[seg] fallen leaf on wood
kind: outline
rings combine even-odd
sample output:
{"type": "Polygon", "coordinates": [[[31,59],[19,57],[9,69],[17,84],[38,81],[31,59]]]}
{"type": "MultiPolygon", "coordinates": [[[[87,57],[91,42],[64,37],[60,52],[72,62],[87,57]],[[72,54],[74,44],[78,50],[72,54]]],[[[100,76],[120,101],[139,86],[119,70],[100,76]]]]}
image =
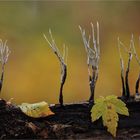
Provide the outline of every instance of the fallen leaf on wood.
{"type": "Polygon", "coordinates": [[[101,117],[102,117],[103,123],[103,125],[107,127],[107,131],[111,133],[114,137],[116,137],[116,133],[118,125],[118,123],[119,119],[118,114],[129,116],[129,113],[125,103],[119,99],[118,100],[117,96],[112,95],[105,97],[101,97],[95,100],[95,104],[92,109],[91,111],[92,113],[92,121],[96,121],[97,120],[101,117]]]}
{"type": "Polygon", "coordinates": [[[50,115],[54,115],[54,114],[50,109],[48,105],[49,104],[44,101],[41,102],[32,104],[27,103],[23,103],[20,105],[19,106],[23,113],[24,113],[28,116],[35,118],[46,117],[50,115]]]}

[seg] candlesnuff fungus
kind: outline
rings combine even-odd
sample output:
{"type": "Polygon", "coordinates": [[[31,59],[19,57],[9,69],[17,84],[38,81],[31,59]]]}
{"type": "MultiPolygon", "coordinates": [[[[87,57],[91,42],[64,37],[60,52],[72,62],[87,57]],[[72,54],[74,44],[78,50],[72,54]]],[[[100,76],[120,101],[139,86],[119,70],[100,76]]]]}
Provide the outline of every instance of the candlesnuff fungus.
{"type": "Polygon", "coordinates": [[[98,73],[99,69],[98,68],[100,56],[100,51],[99,36],[99,25],[97,21],[97,37],[95,37],[94,27],[92,23],[91,24],[92,31],[92,35],[88,35],[90,36],[89,37],[87,40],[85,30],[83,29],[79,26],[81,32],[84,45],[87,55],[87,61],[88,69],[89,79],[90,91],[90,95],[89,102],[93,102],[94,100],[94,95],[95,87],[98,77],[98,73]],[[91,37],[92,36],[92,43],[93,47],[91,49],[90,44],[91,37]]]}
{"type": "Polygon", "coordinates": [[[120,56],[120,60],[121,72],[122,88],[123,92],[122,90],[122,97],[128,99],[130,96],[129,84],[128,79],[130,68],[130,63],[132,59],[133,54],[132,51],[132,45],[130,40],[130,45],[129,50],[126,48],[124,44],[120,41],[119,36],[118,38],[118,48],[120,56]],[[121,50],[121,47],[123,47],[125,51],[128,55],[128,62],[126,70],[125,79],[124,78],[124,63],[122,57],[121,52],[120,48],[121,50]]]}
{"type": "Polygon", "coordinates": [[[10,52],[10,51],[7,45],[7,41],[3,42],[0,38],[0,59],[2,71],[1,72],[0,86],[0,90],[1,92],[3,82],[4,72],[5,64],[7,63],[10,52]]]}
{"type": "Polygon", "coordinates": [[[124,61],[123,61],[120,49],[120,41],[118,36],[118,48],[120,57],[120,61],[121,73],[122,89],[122,97],[125,97],[126,92],[125,87],[124,73],[124,61]]]}
{"type": "MultiPolygon", "coordinates": [[[[140,71],[137,80],[136,80],[136,85],[135,85],[135,98],[136,100],[140,100],[139,85],[140,84],[140,71]]],[[[135,50],[134,37],[132,33],[132,37],[131,37],[131,46],[132,46],[133,54],[134,54],[136,60],[139,66],[140,69],[140,60],[137,54],[136,49],[135,50]]],[[[140,43],[140,37],[139,37],[139,43],[140,43]]],[[[140,44],[139,45],[140,45],[140,44]]]]}
{"type": "Polygon", "coordinates": [[[61,83],[59,97],[59,102],[62,107],[63,105],[63,87],[65,83],[67,75],[67,63],[68,49],[64,44],[63,48],[64,46],[63,51],[63,57],[61,54],[56,44],[54,39],[53,38],[51,31],[52,30],[49,30],[50,38],[51,38],[51,42],[49,41],[45,34],[44,35],[45,40],[47,41],[50,47],[54,53],[57,57],[60,62],[61,68],[61,83]]]}

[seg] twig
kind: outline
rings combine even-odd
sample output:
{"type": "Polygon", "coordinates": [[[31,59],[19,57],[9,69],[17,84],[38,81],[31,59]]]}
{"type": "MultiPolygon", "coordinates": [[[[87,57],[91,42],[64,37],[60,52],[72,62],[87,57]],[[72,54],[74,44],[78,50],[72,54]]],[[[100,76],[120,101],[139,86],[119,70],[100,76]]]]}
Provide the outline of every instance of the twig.
{"type": "Polygon", "coordinates": [[[85,30],[83,29],[79,26],[79,28],[81,32],[84,45],[87,55],[87,62],[88,68],[89,80],[90,90],[91,94],[90,92],[89,102],[93,102],[94,100],[94,95],[95,87],[98,77],[98,73],[99,69],[98,68],[100,56],[100,51],[99,36],[99,25],[97,21],[97,39],[95,39],[94,27],[92,23],[91,22],[92,34],[92,40],[93,48],[90,47],[90,36],[89,34],[89,39],[86,38],[85,30]]]}
{"type": "Polygon", "coordinates": [[[10,51],[7,45],[7,41],[6,40],[3,44],[3,42],[0,38],[0,61],[2,66],[2,70],[0,82],[0,93],[2,88],[3,83],[4,73],[5,64],[7,63],[10,52],[10,51]]]}
{"type": "Polygon", "coordinates": [[[54,39],[53,38],[51,31],[50,29],[49,32],[51,38],[51,42],[49,41],[45,34],[44,35],[45,40],[47,41],[50,47],[53,51],[59,60],[60,61],[61,69],[61,83],[60,87],[59,100],[60,105],[63,106],[63,87],[65,83],[67,75],[67,62],[66,64],[67,60],[68,52],[68,48],[64,46],[63,52],[63,56],[61,55],[59,50],[56,44],[54,39]]]}

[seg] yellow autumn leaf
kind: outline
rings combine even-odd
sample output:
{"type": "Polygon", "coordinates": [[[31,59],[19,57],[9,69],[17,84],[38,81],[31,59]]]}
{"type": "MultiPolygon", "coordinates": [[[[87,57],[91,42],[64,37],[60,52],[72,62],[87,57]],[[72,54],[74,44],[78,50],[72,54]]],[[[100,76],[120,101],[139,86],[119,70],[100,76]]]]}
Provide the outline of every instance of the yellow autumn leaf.
{"type": "Polygon", "coordinates": [[[108,100],[116,99],[119,98],[115,95],[108,95],[110,96],[106,96],[105,99],[108,100]]]}
{"type": "Polygon", "coordinates": [[[105,125],[107,127],[107,131],[111,133],[114,137],[116,136],[116,132],[118,124],[118,114],[116,113],[115,106],[113,104],[109,103],[106,104],[106,110],[105,108],[102,118],[104,123],[104,127],[105,125]]]}
{"type": "Polygon", "coordinates": [[[115,105],[116,111],[118,113],[122,115],[130,116],[129,115],[128,108],[127,108],[125,103],[119,99],[117,98],[113,98],[115,99],[110,100],[111,103],[115,105]]]}
{"type": "Polygon", "coordinates": [[[129,116],[129,113],[125,103],[121,101],[121,100],[116,97],[118,96],[111,95],[106,97],[102,97],[98,98],[95,102],[95,105],[93,107],[91,111],[92,115],[91,114],[92,120],[92,121],[96,121],[97,120],[101,117],[102,117],[103,123],[103,125],[107,127],[107,131],[111,133],[114,137],[116,137],[116,133],[118,125],[118,123],[119,119],[118,114],[129,116]]]}
{"type": "Polygon", "coordinates": [[[105,98],[102,96],[101,96],[95,100],[95,104],[104,102],[105,98]]]}
{"type": "Polygon", "coordinates": [[[103,102],[100,103],[96,104],[95,104],[93,109],[92,110],[92,114],[94,115],[91,116],[93,121],[95,121],[99,119],[102,115],[103,114],[104,106],[103,102]]]}
{"type": "Polygon", "coordinates": [[[27,103],[23,103],[20,105],[19,106],[23,113],[24,113],[28,116],[35,118],[46,117],[50,115],[53,115],[54,114],[50,109],[48,105],[49,104],[44,101],[41,102],[32,104],[27,103]]]}

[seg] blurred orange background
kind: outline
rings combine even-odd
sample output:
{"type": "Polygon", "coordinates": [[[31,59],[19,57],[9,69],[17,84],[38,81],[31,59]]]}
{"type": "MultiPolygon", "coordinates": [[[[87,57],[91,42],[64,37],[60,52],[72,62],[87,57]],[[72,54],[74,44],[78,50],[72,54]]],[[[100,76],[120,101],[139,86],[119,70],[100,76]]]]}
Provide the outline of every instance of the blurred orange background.
{"type": "MultiPolygon", "coordinates": [[[[60,83],[60,64],[56,57],[52,52],[47,43],[43,37],[43,32],[49,37],[48,31],[50,27],[59,49],[62,51],[62,46],[64,42],[69,48],[68,63],[68,74],[65,86],[64,87],[64,102],[75,102],[89,99],[88,72],[86,62],[86,55],[83,44],[81,35],[78,26],[79,25],[86,29],[87,33],[91,32],[90,22],[93,22],[95,26],[97,20],[100,25],[100,33],[101,55],[99,70],[99,77],[96,88],[95,97],[108,95],[110,94],[121,95],[120,65],[119,60],[119,56],[117,48],[117,37],[119,36],[124,44],[129,47],[130,38],[132,33],[134,34],[136,48],[140,57],[140,46],[138,46],[138,37],[140,33],[140,2],[114,1],[87,1],[89,2],[83,1],[63,1],[59,2],[43,1],[32,1],[10,2],[0,2],[0,38],[4,40],[8,39],[8,45],[11,50],[11,54],[5,70],[4,83],[1,94],[1,98],[9,99],[14,98],[13,103],[30,102],[28,103],[38,102],[44,100],[50,103],[58,103],[58,98],[60,83]]],[[[135,82],[138,76],[139,66],[133,58],[129,80],[131,93],[134,94],[135,82]]],[[[127,60],[127,55],[125,55],[125,60],[127,60]]]]}

